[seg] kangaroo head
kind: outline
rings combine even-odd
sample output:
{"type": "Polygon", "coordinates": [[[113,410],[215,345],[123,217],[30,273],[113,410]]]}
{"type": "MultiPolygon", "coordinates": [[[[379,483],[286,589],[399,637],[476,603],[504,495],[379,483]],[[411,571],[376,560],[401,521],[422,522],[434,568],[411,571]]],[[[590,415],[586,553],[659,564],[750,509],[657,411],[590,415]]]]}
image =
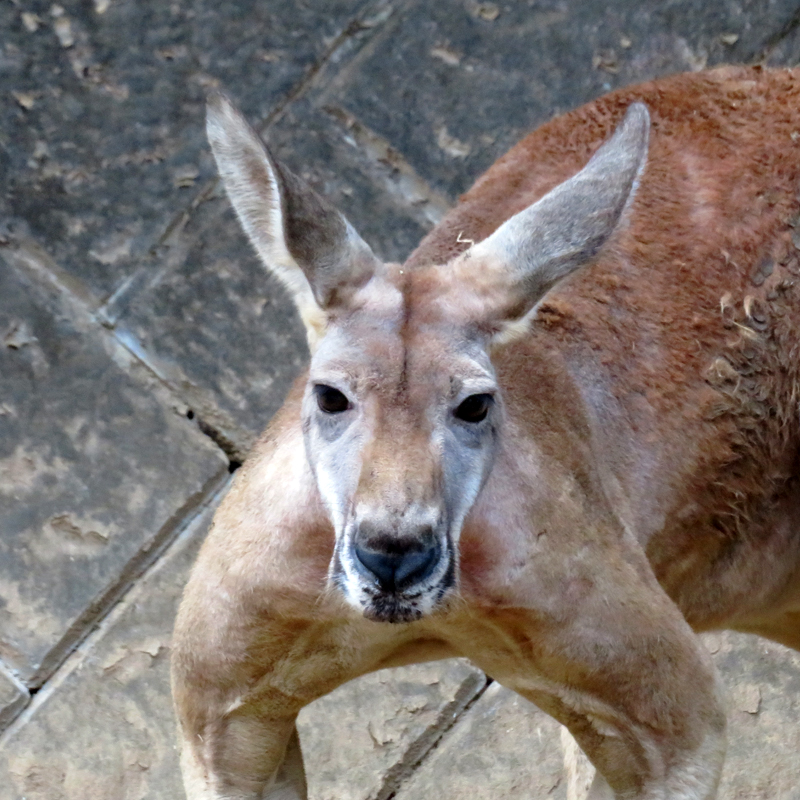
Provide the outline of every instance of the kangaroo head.
{"type": "Polygon", "coordinates": [[[435,611],[458,582],[458,539],[464,521],[492,467],[504,427],[503,397],[492,366],[491,348],[530,318],[547,290],[592,259],[619,224],[646,159],[649,117],[643,104],[632,105],[622,123],[584,169],[448,264],[412,269],[380,262],[342,214],[271,157],[262,141],[225,97],[217,94],[208,105],[208,135],[226,189],[243,226],[263,263],[285,283],[305,324],[312,356],[302,408],[302,422],[307,458],[337,536],[329,577],[352,605],[374,620],[405,623],[435,611]]]}

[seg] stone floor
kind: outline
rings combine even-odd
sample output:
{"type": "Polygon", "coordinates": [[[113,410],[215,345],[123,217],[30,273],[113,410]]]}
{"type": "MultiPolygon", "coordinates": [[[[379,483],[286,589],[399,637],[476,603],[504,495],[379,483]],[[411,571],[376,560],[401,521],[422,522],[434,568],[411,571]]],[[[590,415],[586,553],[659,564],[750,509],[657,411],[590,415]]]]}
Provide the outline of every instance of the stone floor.
{"type": "MultiPolygon", "coordinates": [[[[218,186],[203,133],[204,96],[212,87],[223,86],[266,135],[278,156],[336,202],[380,255],[401,260],[489,164],[532,127],[610,89],[654,76],[727,62],[793,65],[800,61],[799,0],[436,0],[60,0],[0,0],[0,800],[129,800],[181,798],[167,679],[171,624],[182,585],[220,495],[306,357],[304,340],[284,294],[256,263],[218,186]]],[[[344,687],[303,712],[301,733],[315,800],[415,800],[429,797],[581,800],[585,775],[565,769],[573,747],[554,722],[465,663],[454,660],[377,674],[344,687]]],[[[731,742],[721,798],[800,800],[800,657],[775,645],[744,637],[717,635],[706,638],[729,690],[731,742]]]]}

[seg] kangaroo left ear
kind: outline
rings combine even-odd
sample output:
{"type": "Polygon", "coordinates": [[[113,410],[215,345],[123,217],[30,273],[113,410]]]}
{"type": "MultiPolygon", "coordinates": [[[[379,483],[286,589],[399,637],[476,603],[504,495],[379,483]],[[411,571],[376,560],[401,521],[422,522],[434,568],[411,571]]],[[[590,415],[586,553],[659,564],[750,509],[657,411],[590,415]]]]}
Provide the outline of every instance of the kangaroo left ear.
{"type": "Polygon", "coordinates": [[[452,265],[465,283],[470,284],[484,297],[487,312],[495,321],[500,334],[531,311],[547,292],[560,281],[593,259],[619,225],[632,200],[647,158],[650,120],[645,104],[636,103],[631,106],[611,138],[601,146],[583,169],[532,205],[503,223],[494,233],[465,252],[452,265]]]}
{"type": "Polygon", "coordinates": [[[266,267],[281,280],[290,292],[304,322],[312,349],[324,330],[328,311],[346,305],[353,292],[365,284],[379,267],[379,261],[343,215],[299,178],[272,158],[262,140],[225,96],[217,93],[209,99],[207,110],[207,135],[227,192],[244,230],[266,267]]]}

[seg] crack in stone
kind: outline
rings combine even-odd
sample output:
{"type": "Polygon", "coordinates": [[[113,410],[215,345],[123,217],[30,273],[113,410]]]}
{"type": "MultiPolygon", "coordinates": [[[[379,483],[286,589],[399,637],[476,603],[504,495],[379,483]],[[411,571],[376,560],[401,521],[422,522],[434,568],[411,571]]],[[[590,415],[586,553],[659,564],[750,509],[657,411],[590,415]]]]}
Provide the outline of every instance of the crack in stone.
{"type": "Polygon", "coordinates": [[[382,169],[385,174],[380,176],[381,184],[388,194],[397,196],[413,210],[427,229],[439,223],[452,206],[450,200],[429,186],[417,173],[398,151],[386,140],[359,121],[351,112],[337,105],[326,105],[322,109],[343,127],[352,144],[356,145],[368,161],[382,169]]]}
{"type": "Polygon", "coordinates": [[[53,299],[57,300],[60,310],[68,316],[78,331],[84,334],[104,337],[111,346],[107,349],[115,363],[122,369],[132,375],[132,365],[144,370],[147,378],[157,386],[156,396],[159,402],[187,416],[190,405],[193,409],[191,418],[198,414],[198,429],[222,450],[229,462],[229,472],[233,471],[240,465],[253,437],[204,397],[199,397],[200,390],[182,378],[177,381],[170,380],[142,348],[136,340],[125,331],[115,329],[113,320],[106,319],[95,298],[79,279],[64,272],[48,253],[35,242],[25,237],[12,234],[0,251],[9,266],[28,276],[53,299]],[[175,385],[183,387],[184,392],[174,389],[175,385]]]}
{"type": "Polygon", "coordinates": [[[761,47],[750,59],[746,59],[747,63],[752,64],[761,64],[765,62],[783,40],[793,33],[800,25],[800,5],[783,26],[781,29],[769,36],[765,42],[761,47]]]}
{"type": "Polygon", "coordinates": [[[442,708],[437,720],[419,736],[408,748],[401,759],[388,770],[383,777],[382,785],[370,800],[392,800],[405,782],[433,753],[447,734],[480,698],[492,683],[491,679],[486,676],[471,675],[462,684],[453,700],[442,708]]]}
{"type": "Polygon", "coordinates": [[[130,559],[113,583],[105,588],[72,624],[57,643],[52,647],[36,670],[26,682],[28,689],[32,691],[40,688],[125,597],[140,577],[157,562],[168,548],[199,515],[219,492],[228,479],[227,472],[214,476],[193,495],[189,497],[163,525],[154,539],[146,544],[139,552],[130,559]]]}

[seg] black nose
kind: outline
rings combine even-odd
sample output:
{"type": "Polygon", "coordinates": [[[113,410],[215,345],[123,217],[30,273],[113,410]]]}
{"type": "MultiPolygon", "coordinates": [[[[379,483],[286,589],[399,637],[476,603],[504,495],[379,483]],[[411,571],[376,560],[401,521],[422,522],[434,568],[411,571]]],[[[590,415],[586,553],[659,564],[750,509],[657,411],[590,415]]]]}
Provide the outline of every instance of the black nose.
{"type": "Polygon", "coordinates": [[[441,548],[431,535],[422,541],[418,539],[400,541],[386,537],[355,543],[355,553],[358,560],[377,581],[383,591],[396,591],[423,580],[433,572],[439,559],[441,548]]]}

